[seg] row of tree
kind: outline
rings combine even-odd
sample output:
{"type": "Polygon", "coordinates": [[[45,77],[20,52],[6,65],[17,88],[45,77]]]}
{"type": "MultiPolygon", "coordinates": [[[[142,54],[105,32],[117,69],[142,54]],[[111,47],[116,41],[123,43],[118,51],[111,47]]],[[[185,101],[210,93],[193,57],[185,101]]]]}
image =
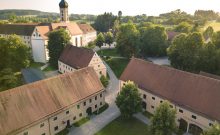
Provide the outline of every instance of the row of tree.
{"type": "MultiPolygon", "coordinates": [[[[181,34],[175,38],[171,45],[168,49],[168,55],[172,66],[178,69],[184,70],[197,73],[201,71],[203,71],[215,74],[220,74],[220,39],[220,32],[214,33],[211,39],[211,41],[207,43],[205,42],[204,41],[203,35],[201,33],[195,32],[196,33],[185,34],[181,34]]],[[[210,37],[212,34],[209,32],[213,30],[209,28],[208,29],[208,30],[204,32],[205,35],[209,35],[210,37]]]]}
{"type": "Polygon", "coordinates": [[[168,39],[165,28],[161,26],[157,25],[153,25],[152,23],[141,23],[141,24],[136,26],[136,25],[131,22],[124,24],[122,24],[119,28],[119,30],[116,37],[117,46],[116,47],[118,51],[121,55],[126,57],[139,56],[143,57],[150,56],[162,56],[166,55],[166,49],[168,46],[168,39]]]}
{"type": "MultiPolygon", "coordinates": [[[[159,105],[159,106],[156,110],[151,119],[150,127],[150,131],[149,132],[153,135],[172,135],[172,134],[177,132],[178,130],[176,123],[176,111],[175,109],[170,107],[170,102],[166,101],[159,105]]],[[[134,113],[141,112],[142,110],[142,100],[138,91],[137,87],[134,83],[129,81],[122,88],[116,99],[116,104],[120,110],[121,114],[123,118],[128,119],[132,117],[134,113]]],[[[213,127],[203,133],[205,135],[219,135],[220,133],[220,125],[216,123],[213,127]]]]}

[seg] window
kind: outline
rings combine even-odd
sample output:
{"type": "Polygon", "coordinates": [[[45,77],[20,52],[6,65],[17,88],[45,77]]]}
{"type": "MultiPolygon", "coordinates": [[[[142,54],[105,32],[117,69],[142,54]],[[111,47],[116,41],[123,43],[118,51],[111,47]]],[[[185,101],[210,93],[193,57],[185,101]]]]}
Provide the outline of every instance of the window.
{"type": "Polygon", "coordinates": [[[152,109],[154,109],[154,106],[151,106],[152,109]]]}
{"type": "Polygon", "coordinates": [[[100,65],[97,66],[100,67],[100,65]]]}
{"type": "Polygon", "coordinates": [[[160,102],[161,103],[163,103],[162,99],[160,102]]]}
{"type": "Polygon", "coordinates": [[[28,135],[28,132],[24,132],[23,135],[28,135]]]}
{"type": "Polygon", "coordinates": [[[102,106],[102,102],[100,102],[101,107],[102,106]]]}
{"type": "Polygon", "coordinates": [[[97,100],[97,96],[95,96],[95,100],[97,100]]]}
{"type": "Polygon", "coordinates": [[[53,119],[54,121],[57,120],[57,117],[54,117],[53,119]]]}
{"type": "Polygon", "coordinates": [[[183,113],[183,110],[179,109],[179,112],[182,113],[183,113]]]}
{"type": "Polygon", "coordinates": [[[143,98],[146,99],[146,95],[144,93],[143,98]]]}
{"type": "Polygon", "coordinates": [[[193,120],[194,119],[197,119],[195,115],[192,115],[193,120]]]}
{"type": "Polygon", "coordinates": [[[80,105],[77,105],[77,109],[80,109],[80,105]]]}
{"type": "Polygon", "coordinates": [[[102,75],[102,71],[98,72],[101,74],[99,75],[102,75]]]}
{"type": "Polygon", "coordinates": [[[213,126],[213,124],[211,123],[209,123],[209,126],[213,126]]]}
{"type": "Polygon", "coordinates": [[[44,133],[42,134],[40,135],[47,135],[44,133]]]}
{"type": "Polygon", "coordinates": [[[173,108],[173,105],[170,105],[170,108],[173,108]]]}
{"type": "Polygon", "coordinates": [[[86,102],[84,102],[84,106],[86,106],[86,102]]]}
{"type": "Polygon", "coordinates": [[[102,93],[101,92],[100,97],[102,97],[102,93]]]}
{"type": "Polygon", "coordinates": [[[40,33],[39,36],[40,37],[41,37],[40,33]]]}
{"type": "Polygon", "coordinates": [[[44,126],[44,123],[42,123],[41,125],[40,123],[40,128],[44,126]]]}
{"type": "Polygon", "coordinates": [[[35,37],[35,34],[32,35],[35,37]]]}
{"type": "Polygon", "coordinates": [[[73,120],[76,120],[76,116],[75,117],[74,115],[73,120]]]}
{"type": "Polygon", "coordinates": [[[89,101],[91,104],[92,100],[92,99],[90,99],[89,101]]]}
{"type": "Polygon", "coordinates": [[[54,131],[57,131],[58,130],[58,126],[56,126],[55,128],[54,126],[54,131]]]}
{"type": "Polygon", "coordinates": [[[155,97],[152,97],[153,100],[155,100],[155,97]]]}
{"type": "Polygon", "coordinates": [[[79,116],[82,117],[82,113],[80,113],[79,116]]]}
{"type": "Polygon", "coordinates": [[[97,108],[97,105],[95,105],[95,108],[97,108]]]}
{"type": "Polygon", "coordinates": [[[66,111],[66,114],[69,114],[69,111],[66,111]]]}

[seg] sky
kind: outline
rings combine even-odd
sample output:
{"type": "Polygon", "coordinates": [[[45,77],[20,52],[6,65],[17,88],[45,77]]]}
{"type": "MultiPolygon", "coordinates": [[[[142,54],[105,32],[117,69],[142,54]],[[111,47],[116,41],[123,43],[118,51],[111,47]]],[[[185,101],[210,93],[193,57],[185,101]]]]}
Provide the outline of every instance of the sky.
{"type": "MultiPolygon", "coordinates": [[[[123,15],[132,15],[145,14],[149,16],[153,15],[156,16],[162,13],[164,13],[178,9],[180,9],[187,12],[188,13],[193,14],[195,10],[200,9],[205,10],[209,10],[209,9],[213,10],[217,12],[220,12],[220,0],[66,0],[69,4],[69,13],[80,14],[95,14],[95,15],[104,13],[105,12],[111,12],[116,15],[119,10],[123,11],[123,15]]],[[[0,0],[0,9],[30,9],[43,11],[50,12],[59,12],[59,8],[58,3],[59,5],[60,0],[0,0]]]]}

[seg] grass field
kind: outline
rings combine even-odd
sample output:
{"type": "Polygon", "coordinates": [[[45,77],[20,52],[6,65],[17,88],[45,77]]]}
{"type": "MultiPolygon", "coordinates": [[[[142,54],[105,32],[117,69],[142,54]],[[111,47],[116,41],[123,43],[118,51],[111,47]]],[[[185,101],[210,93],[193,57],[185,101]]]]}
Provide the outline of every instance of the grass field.
{"type": "Polygon", "coordinates": [[[116,49],[107,49],[105,50],[99,50],[98,53],[97,51],[98,55],[103,56],[115,56],[115,57],[120,56],[119,52],[118,54],[116,49]]]}
{"type": "Polygon", "coordinates": [[[109,58],[111,59],[106,60],[106,62],[111,68],[117,77],[119,78],[128,64],[129,60],[129,59],[114,58],[109,58]]]}
{"type": "Polygon", "coordinates": [[[207,23],[204,27],[203,30],[207,30],[205,29],[210,26],[213,27],[214,31],[217,32],[215,31],[220,31],[220,22],[211,22],[207,23]]]}
{"type": "Polygon", "coordinates": [[[120,117],[119,117],[110,123],[100,131],[94,135],[150,135],[149,131],[148,130],[148,126],[135,118],[133,118],[129,120],[124,120],[120,117]]]}

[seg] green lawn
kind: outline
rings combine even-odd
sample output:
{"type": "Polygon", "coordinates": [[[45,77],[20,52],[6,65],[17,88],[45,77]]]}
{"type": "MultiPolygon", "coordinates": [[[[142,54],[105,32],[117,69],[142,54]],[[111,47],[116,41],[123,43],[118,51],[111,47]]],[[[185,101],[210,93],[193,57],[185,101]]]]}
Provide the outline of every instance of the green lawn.
{"type": "Polygon", "coordinates": [[[125,59],[115,58],[111,58],[107,60],[105,60],[106,62],[111,68],[117,77],[119,78],[128,64],[129,60],[130,59],[125,59]]]}
{"type": "Polygon", "coordinates": [[[49,65],[48,67],[43,70],[44,72],[53,71],[57,70],[57,69],[49,65]]]}
{"type": "Polygon", "coordinates": [[[46,64],[43,63],[31,62],[30,65],[31,68],[38,68],[41,69],[39,68],[46,64]]]}
{"type": "Polygon", "coordinates": [[[116,56],[116,57],[121,55],[116,51],[118,50],[114,49],[107,49],[105,50],[99,50],[98,53],[97,51],[98,55],[103,56],[116,56]]]}
{"type": "Polygon", "coordinates": [[[117,118],[117,119],[113,121],[105,127],[102,130],[95,134],[96,135],[150,135],[150,133],[148,131],[148,126],[135,118],[131,118],[130,120],[124,120],[120,117],[117,118]]]}

